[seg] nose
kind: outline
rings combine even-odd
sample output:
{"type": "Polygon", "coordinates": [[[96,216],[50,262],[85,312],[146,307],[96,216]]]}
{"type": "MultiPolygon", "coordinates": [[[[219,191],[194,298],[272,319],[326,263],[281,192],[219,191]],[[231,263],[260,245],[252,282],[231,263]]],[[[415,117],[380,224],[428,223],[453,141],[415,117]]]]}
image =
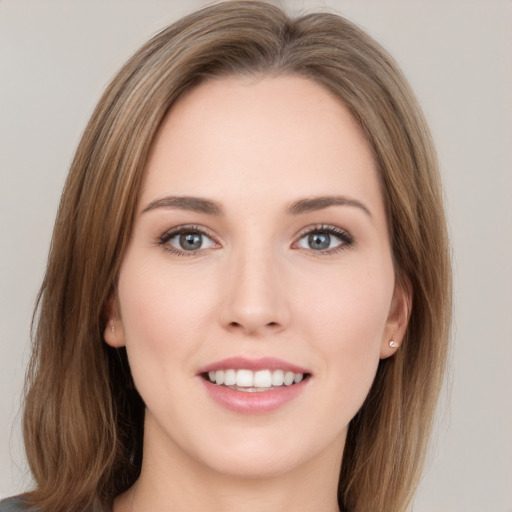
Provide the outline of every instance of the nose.
{"type": "Polygon", "coordinates": [[[233,255],[233,259],[230,263],[229,276],[223,284],[224,297],[221,315],[221,322],[227,330],[250,336],[258,337],[280,332],[286,328],[290,318],[283,272],[275,258],[270,255],[247,251],[243,254],[233,255]]]}

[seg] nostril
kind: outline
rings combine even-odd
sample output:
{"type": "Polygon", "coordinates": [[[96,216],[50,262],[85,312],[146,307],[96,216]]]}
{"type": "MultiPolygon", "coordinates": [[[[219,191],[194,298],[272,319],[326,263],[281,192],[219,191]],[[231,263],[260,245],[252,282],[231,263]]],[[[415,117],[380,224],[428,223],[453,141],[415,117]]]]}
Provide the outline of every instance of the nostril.
{"type": "MultiPolygon", "coordinates": [[[[253,325],[252,327],[241,322],[240,322],[233,321],[228,324],[229,328],[237,330],[240,329],[244,329],[249,328],[247,329],[251,331],[255,329],[253,325]]],[[[279,322],[273,321],[266,323],[260,325],[264,326],[265,328],[269,328],[274,329],[279,327],[279,322]]]]}

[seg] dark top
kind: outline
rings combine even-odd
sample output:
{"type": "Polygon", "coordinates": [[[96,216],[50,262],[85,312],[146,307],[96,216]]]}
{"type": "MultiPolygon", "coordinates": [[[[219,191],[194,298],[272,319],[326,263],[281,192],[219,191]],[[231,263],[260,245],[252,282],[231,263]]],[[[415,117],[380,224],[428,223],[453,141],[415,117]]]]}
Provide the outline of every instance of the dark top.
{"type": "Polygon", "coordinates": [[[13,497],[0,501],[0,512],[27,512],[30,510],[23,505],[23,500],[19,497],[13,497]]]}
{"type": "MultiPolygon", "coordinates": [[[[37,508],[30,508],[25,504],[22,496],[15,496],[0,501],[0,512],[37,512],[37,508]]],[[[104,508],[100,507],[103,512],[108,512],[108,508],[104,508]]],[[[100,508],[96,507],[94,509],[95,512],[99,512],[100,508]]],[[[93,509],[90,510],[93,512],[93,509]]]]}

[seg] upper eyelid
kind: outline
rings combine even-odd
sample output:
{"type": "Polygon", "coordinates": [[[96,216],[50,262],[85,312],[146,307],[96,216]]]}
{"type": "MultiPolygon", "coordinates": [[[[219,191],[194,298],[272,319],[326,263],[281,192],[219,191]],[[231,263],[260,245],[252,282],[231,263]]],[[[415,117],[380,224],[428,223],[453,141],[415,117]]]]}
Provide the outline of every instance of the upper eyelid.
{"type": "Polygon", "coordinates": [[[325,231],[330,232],[336,234],[345,234],[351,238],[353,238],[349,231],[345,229],[338,226],[327,224],[315,224],[301,229],[295,236],[297,238],[301,238],[304,236],[316,231],[320,232],[325,231]]]}
{"type": "Polygon", "coordinates": [[[218,237],[212,233],[209,229],[201,226],[196,225],[184,224],[185,225],[176,226],[165,231],[159,238],[161,239],[169,237],[175,236],[183,232],[197,232],[201,234],[205,235],[217,242],[218,242],[218,237]]]}

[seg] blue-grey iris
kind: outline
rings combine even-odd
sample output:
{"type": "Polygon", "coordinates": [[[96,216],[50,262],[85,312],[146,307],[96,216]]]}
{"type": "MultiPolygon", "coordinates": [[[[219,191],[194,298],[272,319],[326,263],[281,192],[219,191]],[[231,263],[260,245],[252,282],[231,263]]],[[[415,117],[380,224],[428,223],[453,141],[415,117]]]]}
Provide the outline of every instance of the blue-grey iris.
{"type": "Polygon", "coordinates": [[[326,233],[313,233],[308,236],[308,241],[309,245],[312,249],[323,250],[328,249],[330,245],[330,235],[326,233]]]}
{"type": "Polygon", "coordinates": [[[182,233],[179,238],[180,245],[183,249],[188,251],[195,250],[201,248],[202,242],[202,235],[198,233],[182,233]]]}

